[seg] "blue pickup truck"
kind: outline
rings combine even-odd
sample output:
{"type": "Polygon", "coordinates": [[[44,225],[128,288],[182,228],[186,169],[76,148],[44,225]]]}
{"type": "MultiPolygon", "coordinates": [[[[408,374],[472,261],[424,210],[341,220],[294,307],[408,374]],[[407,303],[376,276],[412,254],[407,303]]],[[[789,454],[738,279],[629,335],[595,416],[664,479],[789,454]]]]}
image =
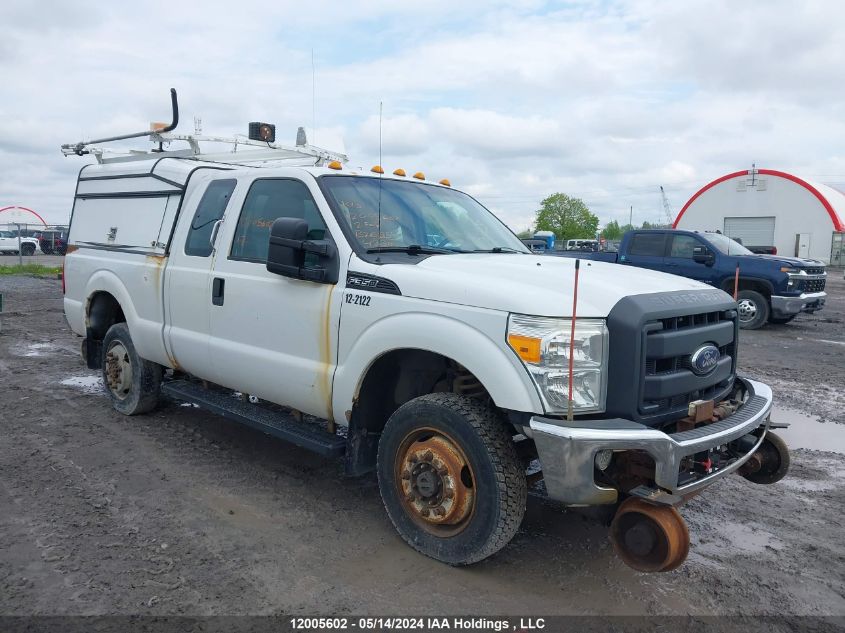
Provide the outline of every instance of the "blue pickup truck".
{"type": "Polygon", "coordinates": [[[733,295],[736,269],[739,265],[738,307],[740,327],[744,329],[756,329],[768,323],[782,324],[790,321],[801,312],[811,313],[822,309],[826,299],[825,287],[826,277],[825,265],[821,261],[772,255],[755,254],[734,240],[720,233],[703,233],[679,230],[633,230],[625,234],[617,252],[587,252],[557,251],[548,253],[558,256],[604,261],[656,270],[690,278],[724,290],[733,295]]]}

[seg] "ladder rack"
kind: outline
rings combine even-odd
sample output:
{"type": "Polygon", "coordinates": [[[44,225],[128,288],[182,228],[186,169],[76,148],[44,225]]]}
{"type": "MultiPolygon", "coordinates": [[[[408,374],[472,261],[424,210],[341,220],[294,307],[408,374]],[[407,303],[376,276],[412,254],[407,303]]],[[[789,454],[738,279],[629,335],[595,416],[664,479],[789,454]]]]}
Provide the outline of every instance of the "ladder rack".
{"type": "Polygon", "coordinates": [[[76,143],[64,144],[60,147],[63,155],[93,155],[100,164],[150,160],[166,157],[255,166],[271,166],[280,162],[319,166],[331,161],[348,162],[348,157],[344,154],[308,145],[303,128],[299,129],[295,147],[236,135],[231,137],[175,134],[170,132],[178,125],[179,118],[178,103],[175,89],[171,89],[173,119],[169,125],[157,124],[161,127],[140,132],[76,143]],[[157,146],[147,151],[130,149],[120,150],[100,147],[100,144],[141,137],[146,137],[157,146]],[[208,143],[230,145],[228,149],[205,152],[201,149],[200,143],[208,143]],[[187,147],[173,150],[163,148],[175,142],[187,143],[187,147]]]}
{"type": "Polygon", "coordinates": [[[88,144],[62,145],[62,153],[66,156],[73,155],[91,154],[101,164],[148,160],[166,157],[192,159],[210,162],[258,166],[265,163],[272,163],[298,161],[317,166],[333,161],[344,163],[348,162],[348,157],[344,154],[309,145],[288,146],[276,143],[268,143],[237,136],[225,137],[198,135],[183,135],[149,132],[149,140],[159,146],[148,151],[140,150],[116,150],[88,144]],[[230,144],[229,150],[205,152],[201,149],[200,143],[230,144]],[[188,144],[187,148],[172,150],[163,149],[163,145],[174,142],[184,142],[188,144]],[[81,146],[82,154],[76,149],[81,146]]]}

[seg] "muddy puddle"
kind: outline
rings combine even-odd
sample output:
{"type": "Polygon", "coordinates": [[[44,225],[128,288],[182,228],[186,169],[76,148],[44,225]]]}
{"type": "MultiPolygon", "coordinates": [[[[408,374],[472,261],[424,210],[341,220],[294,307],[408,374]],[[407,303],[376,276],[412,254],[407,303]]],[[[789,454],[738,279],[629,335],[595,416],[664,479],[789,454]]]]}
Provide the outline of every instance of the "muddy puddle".
{"type": "Polygon", "coordinates": [[[772,413],[772,421],[777,422],[785,422],[791,425],[785,429],[776,429],[775,432],[783,438],[791,449],[796,449],[800,448],[845,454],[845,425],[828,422],[822,422],[816,417],[797,411],[781,407],[775,406],[772,413]]]}
{"type": "Polygon", "coordinates": [[[99,375],[87,376],[71,376],[60,381],[60,384],[66,386],[78,389],[88,394],[103,394],[103,382],[99,375]]]}

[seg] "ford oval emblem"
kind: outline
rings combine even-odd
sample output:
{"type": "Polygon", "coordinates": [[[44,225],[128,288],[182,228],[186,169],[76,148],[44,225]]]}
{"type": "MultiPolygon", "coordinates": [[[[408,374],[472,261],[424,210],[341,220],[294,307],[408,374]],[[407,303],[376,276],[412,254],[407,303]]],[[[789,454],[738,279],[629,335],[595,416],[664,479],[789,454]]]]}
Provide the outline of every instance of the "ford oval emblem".
{"type": "Polygon", "coordinates": [[[711,344],[706,344],[697,349],[691,356],[691,368],[694,373],[698,375],[704,375],[712,371],[716,367],[721,356],[719,349],[715,346],[711,344]]]}

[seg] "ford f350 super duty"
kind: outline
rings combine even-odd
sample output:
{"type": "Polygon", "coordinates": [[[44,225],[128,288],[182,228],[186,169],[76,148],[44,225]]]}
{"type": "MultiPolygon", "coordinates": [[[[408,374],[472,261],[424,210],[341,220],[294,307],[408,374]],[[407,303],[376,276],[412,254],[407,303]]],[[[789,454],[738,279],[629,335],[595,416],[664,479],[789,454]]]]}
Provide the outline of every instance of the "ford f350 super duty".
{"type": "Polygon", "coordinates": [[[670,570],[684,562],[689,546],[688,530],[676,507],[729,472],[757,483],[774,483],[786,474],[790,453],[771,429],[772,390],[737,373],[738,317],[736,302],[724,292],[678,276],[599,262],[580,262],[577,304],[574,300],[576,261],[532,254],[506,226],[472,197],[443,182],[431,182],[421,173],[349,170],[341,157],[303,143],[287,148],[268,140],[272,126],[255,124],[255,141],[238,139],[233,150],[202,154],[196,136],[178,137],[166,129],[145,133],[159,146],[155,152],[111,158],[89,143],[64,146],[65,154],[93,155],[99,161],[79,171],[64,271],[66,318],[80,338],[87,366],[100,370],[115,409],[130,416],[151,411],[163,396],[189,402],[321,454],[344,459],[350,476],[375,471],[387,514],[404,540],[420,552],[450,564],[470,564],[505,547],[521,523],[529,490],[572,506],[618,505],[610,530],[611,541],[625,563],[644,571],[670,570]],[[188,149],[164,149],[181,139],[188,149]]]}

